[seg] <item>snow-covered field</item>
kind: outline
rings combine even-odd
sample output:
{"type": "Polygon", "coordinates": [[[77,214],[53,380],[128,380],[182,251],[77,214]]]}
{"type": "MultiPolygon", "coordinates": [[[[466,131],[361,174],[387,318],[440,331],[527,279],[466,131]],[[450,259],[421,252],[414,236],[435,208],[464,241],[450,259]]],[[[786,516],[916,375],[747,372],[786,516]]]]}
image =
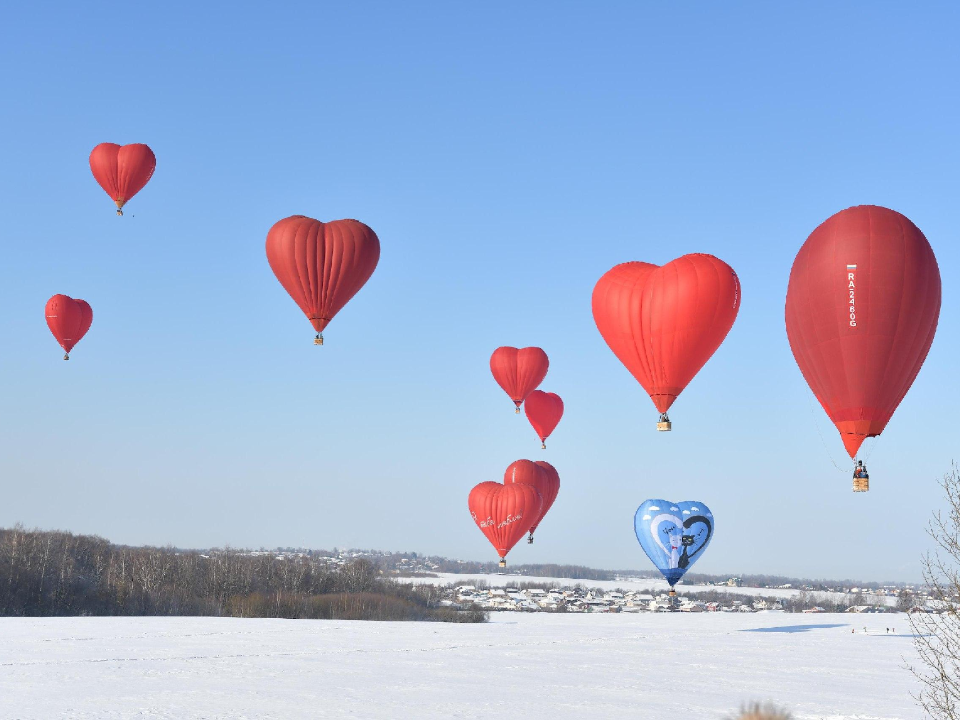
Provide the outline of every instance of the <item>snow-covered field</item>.
{"type": "Polygon", "coordinates": [[[152,718],[188,719],[413,718],[484,718],[501,717],[561,720],[667,717],[724,718],[746,700],[770,699],[792,710],[798,720],[903,720],[923,717],[909,696],[917,684],[903,665],[915,657],[905,615],[689,614],[546,614],[496,613],[489,624],[392,623],[201,618],[0,618],[0,718],[22,720],[152,718]]]}

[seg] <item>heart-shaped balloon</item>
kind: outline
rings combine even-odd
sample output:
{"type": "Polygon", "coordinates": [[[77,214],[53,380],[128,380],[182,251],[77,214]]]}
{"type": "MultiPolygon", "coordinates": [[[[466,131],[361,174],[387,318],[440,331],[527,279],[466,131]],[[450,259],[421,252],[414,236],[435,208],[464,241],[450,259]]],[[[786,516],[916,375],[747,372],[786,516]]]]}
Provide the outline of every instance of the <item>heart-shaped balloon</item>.
{"type": "Polygon", "coordinates": [[[533,521],[539,516],[542,504],[542,499],[539,492],[533,486],[519,483],[505,486],[495,482],[483,482],[474,487],[469,495],[468,506],[474,521],[498,553],[501,567],[505,565],[505,558],[509,551],[529,530],[533,521]]]}
{"type": "Polygon", "coordinates": [[[532,542],[532,533],[546,512],[546,497],[549,490],[549,479],[545,470],[533,461],[522,459],[511,463],[506,469],[503,482],[504,486],[518,483],[532,486],[540,493],[542,501],[540,512],[532,521],[528,542],[532,542]]]}
{"type": "Polygon", "coordinates": [[[533,543],[533,534],[555,501],[559,493],[560,483],[559,475],[552,465],[543,461],[517,460],[506,469],[504,476],[504,485],[519,483],[530,485],[540,493],[542,500],[541,510],[538,516],[534,521],[529,532],[528,543],[533,543]]]}
{"type": "Polygon", "coordinates": [[[690,253],[660,267],[642,262],[629,262],[616,266],[600,278],[593,291],[592,306],[595,323],[608,346],[648,393],[661,414],[665,414],[677,397],[717,349],[734,323],[740,303],[740,284],[736,274],[730,266],[712,255],[690,253]]]}
{"type": "Polygon", "coordinates": [[[661,499],[650,499],[642,503],[635,514],[635,533],[643,550],[672,587],[700,557],[712,538],[715,526],[712,512],[701,502],[689,501],[674,503],[661,499]]]}
{"type": "Polygon", "coordinates": [[[69,360],[69,353],[90,328],[92,323],[92,308],[86,301],[79,299],[74,299],[62,294],[57,294],[50,298],[45,305],[45,318],[50,330],[65,353],[64,359],[69,360]]]}
{"type": "Polygon", "coordinates": [[[325,223],[300,215],[279,220],[268,232],[266,243],[267,260],[278,280],[308,318],[317,332],[317,344],[322,344],[322,331],[339,311],[363,286],[374,272],[380,258],[380,242],[374,231],[359,221],[348,219],[325,223]]]}
{"type": "Polygon", "coordinates": [[[518,348],[506,346],[495,349],[490,359],[490,367],[495,380],[514,402],[518,413],[521,404],[542,382],[549,368],[549,361],[547,355],[541,348],[535,347],[518,348]]]}
{"type": "Polygon", "coordinates": [[[92,150],[89,159],[90,167],[95,178],[100,185],[114,201],[117,207],[117,214],[122,215],[123,205],[145,186],[152,176],[156,166],[156,157],[147,145],[138,143],[121,146],[113,143],[101,143],[92,150]]]}
{"type": "Polygon", "coordinates": [[[542,443],[542,448],[546,450],[545,441],[557,426],[563,414],[564,407],[562,399],[556,394],[535,390],[528,395],[524,404],[524,410],[527,417],[542,443]]]}

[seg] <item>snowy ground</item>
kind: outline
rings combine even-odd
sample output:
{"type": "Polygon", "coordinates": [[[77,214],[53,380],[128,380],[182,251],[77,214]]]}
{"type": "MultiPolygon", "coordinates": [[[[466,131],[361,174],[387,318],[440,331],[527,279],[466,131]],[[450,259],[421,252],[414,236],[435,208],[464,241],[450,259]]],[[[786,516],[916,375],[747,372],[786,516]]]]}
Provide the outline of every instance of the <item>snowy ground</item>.
{"type": "Polygon", "coordinates": [[[0,718],[16,720],[154,718],[185,720],[205,718],[365,718],[373,720],[502,717],[561,720],[668,717],[723,718],[749,699],[771,699],[792,710],[798,720],[903,720],[923,717],[909,696],[917,685],[903,663],[915,657],[905,615],[693,614],[586,615],[495,613],[491,623],[474,625],[188,618],[0,618],[0,718]],[[894,624],[897,634],[884,632],[894,624]]]}

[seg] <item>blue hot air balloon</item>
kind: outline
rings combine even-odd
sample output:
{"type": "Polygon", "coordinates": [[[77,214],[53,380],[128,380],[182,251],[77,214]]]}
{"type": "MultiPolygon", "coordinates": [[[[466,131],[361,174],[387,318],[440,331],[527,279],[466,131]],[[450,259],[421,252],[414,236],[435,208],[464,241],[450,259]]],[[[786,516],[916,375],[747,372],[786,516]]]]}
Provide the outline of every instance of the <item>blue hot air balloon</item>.
{"type": "Polygon", "coordinates": [[[702,554],[712,538],[715,526],[712,512],[703,503],[691,501],[675,503],[660,499],[650,499],[641,504],[635,515],[635,530],[639,543],[650,559],[667,580],[674,595],[673,587],[702,554]]]}

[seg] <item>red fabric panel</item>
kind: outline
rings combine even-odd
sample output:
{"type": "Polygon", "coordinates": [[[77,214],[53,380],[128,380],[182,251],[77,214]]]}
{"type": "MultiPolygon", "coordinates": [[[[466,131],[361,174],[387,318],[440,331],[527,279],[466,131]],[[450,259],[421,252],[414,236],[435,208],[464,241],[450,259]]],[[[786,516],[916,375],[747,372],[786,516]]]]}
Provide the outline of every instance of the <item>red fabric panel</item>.
{"type": "Polygon", "coordinates": [[[543,461],[536,461],[536,464],[544,470],[546,477],[546,481],[545,492],[541,492],[543,504],[538,521],[531,529],[531,535],[537,528],[539,524],[553,505],[558,496],[560,485],[560,479],[557,470],[550,463],[543,461]]]}
{"type": "Polygon", "coordinates": [[[348,219],[325,223],[303,216],[292,216],[277,222],[268,233],[266,243],[267,260],[278,280],[308,318],[317,332],[321,332],[346,303],[360,290],[374,272],[380,258],[380,242],[374,231],[359,221],[348,219]]]}
{"type": "Polygon", "coordinates": [[[835,214],[814,230],[800,249],[791,270],[785,309],[786,332],[797,363],[812,391],[839,430],[849,455],[854,458],[865,437],[879,436],[914,381],[928,353],[937,327],[941,302],[941,281],[936,258],[925,236],[908,218],[892,210],[876,206],[855,206],[835,214]]]}

